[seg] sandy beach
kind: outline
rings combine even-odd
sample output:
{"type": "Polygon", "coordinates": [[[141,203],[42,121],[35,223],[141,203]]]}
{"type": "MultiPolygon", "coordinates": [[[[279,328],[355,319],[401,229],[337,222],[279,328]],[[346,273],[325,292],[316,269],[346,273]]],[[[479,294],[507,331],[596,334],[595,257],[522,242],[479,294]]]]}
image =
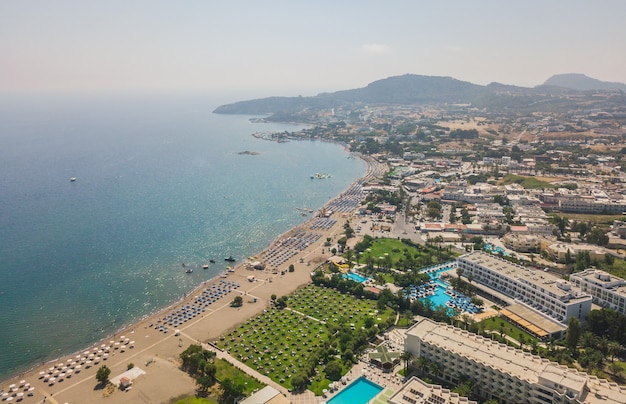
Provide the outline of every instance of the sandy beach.
{"type": "Polygon", "coordinates": [[[179,369],[178,355],[192,343],[210,342],[268,307],[273,294],[283,296],[310,282],[310,272],[332,254],[323,245],[328,237],[335,239],[341,234],[346,220],[354,211],[354,201],[362,196],[360,188],[366,182],[381,175],[385,168],[374,160],[366,158],[367,172],[347,190],[324,207],[334,213],[328,217],[315,217],[280,236],[262,252],[254,257],[268,266],[263,270],[257,270],[243,262],[237,263],[232,272],[203,283],[180,301],[157,313],[134,323],[122,331],[74,354],[47,363],[3,382],[0,389],[9,394],[1,399],[14,398],[7,402],[38,403],[162,403],[184,395],[194,395],[195,382],[179,369]],[[116,380],[133,364],[133,388],[125,392],[118,389],[97,389],[96,370],[104,364],[111,369],[110,380],[116,380]],[[238,295],[243,297],[243,305],[237,309],[229,304],[238,295]],[[291,263],[296,269],[292,272],[287,272],[291,263]],[[173,318],[179,322],[170,324],[173,318]],[[162,325],[168,332],[159,329],[162,325]]]}

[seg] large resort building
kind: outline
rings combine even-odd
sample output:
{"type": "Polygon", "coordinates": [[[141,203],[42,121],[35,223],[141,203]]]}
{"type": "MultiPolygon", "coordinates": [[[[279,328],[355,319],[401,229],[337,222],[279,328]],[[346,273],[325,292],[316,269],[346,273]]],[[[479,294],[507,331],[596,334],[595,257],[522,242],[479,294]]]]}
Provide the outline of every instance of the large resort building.
{"type": "MultiPolygon", "coordinates": [[[[464,379],[472,380],[477,388],[477,393],[486,399],[496,399],[500,404],[519,403],[545,404],[580,403],[626,403],[626,386],[619,386],[553,362],[446,324],[438,323],[426,318],[422,318],[406,332],[405,349],[416,357],[423,357],[430,362],[439,364],[439,373],[432,376],[455,384],[464,379]]],[[[399,403],[412,402],[408,400],[399,403]]]]}
{"type": "Polygon", "coordinates": [[[584,292],[589,294],[593,297],[593,302],[603,307],[610,308],[622,314],[626,314],[626,280],[609,274],[600,270],[588,269],[584,271],[570,275],[570,280],[573,285],[579,288],[584,292]]]}
{"type": "Polygon", "coordinates": [[[561,323],[567,323],[569,318],[574,317],[582,321],[591,310],[592,296],[571,287],[571,284],[564,280],[553,276],[546,272],[535,270],[511,263],[501,258],[482,252],[473,252],[457,258],[458,266],[464,276],[471,276],[473,280],[489,288],[518,302],[530,307],[548,317],[552,318],[561,323]]]}
{"type": "Polygon", "coordinates": [[[477,402],[469,399],[441,386],[427,383],[416,377],[412,377],[405,383],[399,391],[389,398],[388,403],[391,404],[478,404],[477,402]]]}

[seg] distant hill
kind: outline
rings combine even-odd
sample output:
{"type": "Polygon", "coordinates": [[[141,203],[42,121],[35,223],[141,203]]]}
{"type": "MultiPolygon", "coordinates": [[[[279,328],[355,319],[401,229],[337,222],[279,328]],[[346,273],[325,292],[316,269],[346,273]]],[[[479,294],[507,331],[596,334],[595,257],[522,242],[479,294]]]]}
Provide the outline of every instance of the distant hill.
{"type": "Polygon", "coordinates": [[[415,105],[450,103],[471,103],[474,107],[505,108],[514,108],[519,110],[541,101],[553,102],[550,96],[591,89],[608,90],[622,88],[626,92],[626,85],[618,83],[608,83],[589,78],[583,75],[557,75],[550,78],[542,85],[532,88],[521,87],[496,83],[492,83],[486,86],[478,85],[448,77],[407,74],[378,80],[362,88],[325,93],[310,97],[272,97],[243,101],[220,106],[213,112],[224,114],[272,115],[275,120],[289,119],[291,115],[300,111],[327,109],[348,105],[374,105],[378,104],[415,105]]]}
{"type": "Polygon", "coordinates": [[[626,91],[626,84],[614,82],[607,82],[592,78],[589,77],[583,74],[573,73],[568,74],[559,74],[551,77],[543,84],[546,86],[550,86],[566,88],[580,91],[601,90],[617,90],[626,91]]]}
{"type": "Polygon", "coordinates": [[[403,105],[437,103],[466,103],[486,94],[490,91],[485,87],[447,77],[412,75],[407,75],[391,77],[373,82],[363,88],[320,94],[313,97],[272,97],[238,102],[218,107],[214,112],[225,114],[265,114],[279,112],[293,112],[308,108],[328,108],[357,103],[368,104],[398,104],[403,105]]]}

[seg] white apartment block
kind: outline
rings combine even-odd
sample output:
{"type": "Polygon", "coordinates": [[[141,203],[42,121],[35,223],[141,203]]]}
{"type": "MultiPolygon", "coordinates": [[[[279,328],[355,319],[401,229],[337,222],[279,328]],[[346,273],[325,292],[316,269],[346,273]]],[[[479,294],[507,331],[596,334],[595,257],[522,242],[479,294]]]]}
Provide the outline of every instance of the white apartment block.
{"type": "Polygon", "coordinates": [[[462,256],[457,259],[458,268],[462,269],[465,278],[471,273],[474,281],[525,304],[562,323],[566,323],[570,317],[575,317],[582,321],[591,310],[592,296],[572,288],[571,284],[546,272],[536,270],[517,265],[495,256],[483,252],[477,251],[462,256]]]}
{"type": "Polygon", "coordinates": [[[412,377],[403,385],[401,389],[389,398],[388,403],[391,404],[478,404],[476,401],[470,400],[467,397],[461,396],[439,385],[429,384],[416,377],[412,377]]]}
{"type": "Polygon", "coordinates": [[[622,314],[626,314],[626,280],[609,274],[600,270],[588,269],[584,271],[570,275],[570,282],[584,292],[591,295],[594,303],[604,307],[610,308],[622,314]]]}
{"type": "Polygon", "coordinates": [[[405,341],[405,350],[418,357],[424,357],[431,362],[439,364],[440,373],[432,376],[455,384],[465,377],[473,380],[478,390],[478,394],[486,399],[497,399],[500,404],[511,404],[528,403],[532,404],[599,403],[626,403],[626,386],[620,386],[536,356],[446,324],[438,323],[424,317],[407,331],[405,341]]]}

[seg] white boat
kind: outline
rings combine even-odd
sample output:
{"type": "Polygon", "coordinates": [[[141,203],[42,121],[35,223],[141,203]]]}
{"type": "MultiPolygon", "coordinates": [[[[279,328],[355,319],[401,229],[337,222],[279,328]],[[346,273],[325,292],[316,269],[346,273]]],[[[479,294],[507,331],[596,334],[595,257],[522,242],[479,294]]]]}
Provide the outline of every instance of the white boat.
{"type": "Polygon", "coordinates": [[[73,182],[77,180],[77,177],[70,177],[70,182],[73,182]]]}

